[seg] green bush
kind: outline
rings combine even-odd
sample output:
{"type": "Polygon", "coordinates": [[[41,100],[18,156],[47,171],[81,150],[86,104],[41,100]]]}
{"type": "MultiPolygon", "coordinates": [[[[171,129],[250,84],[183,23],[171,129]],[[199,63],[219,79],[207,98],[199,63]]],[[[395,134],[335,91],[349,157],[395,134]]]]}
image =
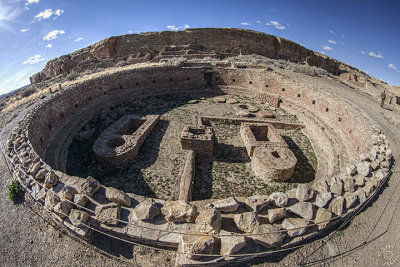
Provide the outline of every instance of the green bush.
{"type": "Polygon", "coordinates": [[[10,200],[14,202],[15,203],[17,199],[18,195],[20,191],[20,184],[18,180],[13,180],[9,186],[8,185],[9,195],[10,200]]]}
{"type": "Polygon", "coordinates": [[[79,74],[75,73],[71,73],[67,75],[66,78],[66,79],[71,81],[72,80],[76,80],[74,79],[78,78],[79,74]]]}

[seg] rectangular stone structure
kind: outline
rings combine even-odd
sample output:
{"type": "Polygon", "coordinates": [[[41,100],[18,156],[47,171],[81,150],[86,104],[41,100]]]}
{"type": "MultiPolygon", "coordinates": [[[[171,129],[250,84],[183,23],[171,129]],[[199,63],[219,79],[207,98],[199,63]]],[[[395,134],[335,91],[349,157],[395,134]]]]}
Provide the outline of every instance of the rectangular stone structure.
{"type": "Polygon", "coordinates": [[[209,158],[212,157],[213,153],[214,133],[213,135],[212,127],[201,125],[197,126],[186,126],[183,130],[180,136],[182,149],[191,150],[195,151],[197,155],[207,157],[209,158]]]}

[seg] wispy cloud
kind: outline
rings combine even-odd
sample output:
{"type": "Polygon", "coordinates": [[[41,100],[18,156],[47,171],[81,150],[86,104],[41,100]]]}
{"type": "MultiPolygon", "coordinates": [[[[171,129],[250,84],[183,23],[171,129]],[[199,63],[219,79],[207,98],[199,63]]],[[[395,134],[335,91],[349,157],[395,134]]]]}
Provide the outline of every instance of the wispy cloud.
{"type": "Polygon", "coordinates": [[[244,26],[250,26],[251,24],[247,22],[241,22],[240,24],[244,26]]]}
{"type": "Polygon", "coordinates": [[[261,21],[259,20],[256,21],[257,24],[261,24],[261,21]]]}
{"type": "Polygon", "coordinates": [[[388,68],[395,71],[399,72],[399,71],[395,65],[391,63],[391,64],[388,65],[388,68]]]}
{"type": "Polygon", "coordinates": [[[51,9],[46,9],[46,10],[41,12],[34,17],[34,21],[39,22],[37,21],[41,21],[45,19],[48,19],[54,15],[54,19],[55,19],[61,15],[63,12],[64,14],[64,10],[58,9],[54,11],[51,9]]]}
{"type": "Polygon", "coordinates": [[[52,44],[48,44],[44,47],[48,48],[52,48],[52,44]]]}
{"type": "Polygon", "coordinates": [[[366,55],[366,52],[365,51],[361,51],[359,52],[363,55],[366,55]]]}
{"type": "Polygon", "coordinates": [[[84,39],[85,38],[79,37],[76,39],[75,38],[75,42],[78,42],[84,39]]]}
{"type": "Polygon", "coordinates": [[[23,64],[34,64],[44,60],[43,56],[39,55],[34,55],[36,56],[31,57],[27,60],[22,63],[23,64]]]}
{"type": "Polygon", "coordinates": [[[29,5],[33,4],[34,2],[36,4],[40,1],[38,0],[27,0],[26,4],[25,2],[25,6],[28,10],[29,9],[29,5]]]}
{"type": "Polygon", "coordinates": [[[327,51],[331,51],[334,49],[329,46],[323,46],[323,49],[327,51]]]}
{"type": "Polygon", "coordinates": [[[384,58],[381,52],[376,53],[374,52],[369,52],[368,55],[375,58],[382,59],[384,58]]]}
{"type": "Polygon", "coordinates": [[[337,42],[334,40],[328,40],[328,43],[332,44],[337,45],[337,42]]]}
{"type": "Polygon", "coordinates": [[[329,33],[334,34],[336,33],[332,30],[330,30],[329,33]]]}
{"type": "Polygon", "coordinates": [[[285,30],[286,28],[286,27],[282,25],[277,21],[271,20],[270,22],[266,23],[267,26],[271,26],[271,25],[275,27],[276,29],[281,30],[285,30]]]}
{"type": "Polygon", "coordinates": [[[26,32],[30,30],[27,28],[25,29],[21,29],[20,32],[26,32]]]}
{"type": "Polygon", "coordinates": [[[169,30],[176,31],[184,29],[186,29],[190,28],[190,25],[186,24],[185,25],[180,27],[176,27],[175,25],[170,25],[165,27],[169,30]]]}
{"type": "Polygon", "coordinates": [[[64,30],[53,30],[44,37],[43,40],[47,40],[48,41],[58,38],[62,35],[66,33],[65,32],[64,30]]]}

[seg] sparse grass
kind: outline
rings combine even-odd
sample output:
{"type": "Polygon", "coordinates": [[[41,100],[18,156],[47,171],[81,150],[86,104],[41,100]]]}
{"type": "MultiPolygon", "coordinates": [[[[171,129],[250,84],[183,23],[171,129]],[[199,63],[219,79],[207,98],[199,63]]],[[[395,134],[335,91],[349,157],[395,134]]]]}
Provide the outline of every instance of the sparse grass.
{"type": "Polygon", "coordinates": [[[67,80],[71,81],[76,79],[80,76],[79,75],[78,73],[71,73],[67,75],[66,78],[67,80]]]}

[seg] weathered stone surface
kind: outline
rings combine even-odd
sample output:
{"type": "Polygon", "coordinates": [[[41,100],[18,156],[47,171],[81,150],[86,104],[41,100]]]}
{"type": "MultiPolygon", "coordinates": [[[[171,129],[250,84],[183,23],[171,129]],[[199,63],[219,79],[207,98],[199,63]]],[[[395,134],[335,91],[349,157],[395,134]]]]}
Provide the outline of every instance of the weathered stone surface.
{"type": "Polygon", "coordinates": [[[258,111],[260,109],[257,107],[252,105],[248,105],[247,107],[248,111],[253,113],[258,111]]]}
{"type": "Polygon", "coordinates": [[[288,204],[289,198],[287,194],[282,192],[274,192],[269,196],[270,200],[275,206],[280,207],[286,207],[288,204]]]}
{"type": "Polygon", "coordinates": [[[74,195],[76,192],[75,188],[74,188],[70,186],[67,185],[62,188],[61,193],[62,198],[67,199],[65,200],[73,201],[74,199],[74,195]]]}
{"type": "Polygon", "coordinates": [[[41,169],[36,173],[35,178],[37,180],[42,180],[45,178],[47,171],[45,169],[41,169]]]}
{"type": "Polygon", "coordinates": [[[202,257],[199,255],[192,255],[195,254],[213,254],[216,249],[216,238],[209,236],[184,235],[183,235],[181,239],[181,249],[183,253],[190,253],[185,256],[191,259],[198,259],[202,257]]]}
{"type": "Polygon", "coordinates": [[[340,196],[335,198],[331,201],[331,202],[329,206],[329,210],[335,214],[338,215],[342,215],[344,210],[344,197],[340,196]]]}
{"type": "Polygon", "coordinates": [[[247,243],[246,237],[242,235],[236,235],[232,233],[223,230],[220,232],[221,236],[220,235],[221,244],[220,255],[232,255],[239,251],[246,246],[246,241],[247,243]]]}
{"type": "Polygon", "coordinates": [[[381,169],[377,170],[374,174],[374,178],[375,178],[379,181],[383,180],[385,177],[385,175],[381,169]]]}
{"type": "Polygon", "coordinates": [[[348,168],[347,166],[346,169],[346,173],[349,175],[353,176],[357,174],[357,168],[355,164],[349,164],[348,168]]]}
{"type": "Polygon", "coordinates": [[[346,209],[349,209],[353,207],[356,203],[358,199],[358,195],[357,194],[353,192],[354,193],[350,192],[346,192],[344,195],[345,201],[345,205],[346,209]]]}
{"type": "Polygon", "coordinates": [[[358,196],[358,199],[361,204],[365,202],[367,198],[366,195],[365,190],[362,188],[357,189],[354,193],[358,196]]]}
{"type": "Polygon", "coordinates": [[[141,220],[150,220],[154,218],[161,213],[160,207],[158,205],[152,198],[147,198],[136,206],[134,210],[136,217],[141,220]]]}
{"type": "Polygon", "coordinates": [[[319,194],[316,198],[315,205],[320,208],[324,208],[332,198],[332,193],[322,193],[324,194],[319,194]]]}
{"type": "Polygon", "coordinates": [[[216,103],[225,103],[225,98],[221,97],[215,97],[214,100],[216,103]]]}
{"type": "Polygon", "coordinates": [[[249,117],[250,115],[250,113],[246,111],[242,110],[238,111],[237,110],[236,115],[239,117],[249,117]]]}
{"type": "Polygon", "coordinates": [[[87,204],[89,200],[88,199],[85,195],[81,194],[75,194],[74,197],[74,203],[76,204],[77,208],[85,207],[87,204]]]}
{"type": "Polygon", "coordinates": [[[365,177],[361,175],[357,175],[355,178],[355,180],[354,185],[360,187],[364,186],[365,182],[365,177]]]}
{"type": "Polygon", "coordinates": [[[31,175],[36,176],[37,172],[38,172],[41,166],[41,163],[40,162],[36,162],[36,163],[32,165],[28,172],[31,174],[31,175]]]}
{"type": "Polygon", "coordinates": [[[226,100],[226,103],[229,104],[235,104],[240,102],[238,100],[233,98],[230,98],[226,100]]]}
{"type": "Polygon", "coordinates": [[[246,204],[254,210],[252,211],[259,212],[269,204],[270,202],[271,201],[269,196],[267,195],[255,195],[253,196],[247,197],[245,201],[246,204]]]}
{"type": "Polygon", "coordinates": [[[234,216],[234,220],[239,230],[249,233],[253,231],[260,223],[258,215],[254,212],[244,212],[246,213],[236,214],[234,216]]]}
{"type": "Polygon", "coordinates": [[[217,234],[220,232],[221,228],[222,219],[220,211],[214,208],[209,208],[211,209],[206,209],[201,211],[197,217],[195,221],[197,231],[202,233],[217,234]]]}
{"type": "Polygon", "coordinates": [[[63,218],[67,217],[70,213],[71,210],[73,206],[70,202],[66,201],[62,201],[60,202],[54,206],[53,210],[56,214],[62,218],[63,218]]]}
{"type": "Polygon", "coordinates": [[[339,178],[335,177],[334,176],[331,180],[330,188],[330,192],[338,196],[341,196],[343,192],[343,183],[339,178]]]}
{"type": "Polygon", "coordinates": [[[88,220],[89,216],[87,212],[77,209],[72,209],[70,213],[69,218],[72,224],[79,227],[80,226],[82,226],[82,224],[86,224],[87,220],[88,220]]]}
{"type": "Polygon", "coordinates": [[[166,215],[165,216],[165,219],[170,222],[194,222],[198,214],[197,209],[195,206],[190,203],[186,201],[180,200],[176,200],[178,201],[167,201],[165,205],[161,210],[162,214],[166,215]]]}
{"type": "Polygon", "coordinates": [[[365,177],[369,176],[371,170],[371,166],[370,162],[364,161],[357,164],[357,170],[358,174],[359,174],[365,177]]]}
{"type": "Polygon", "coordinates": [[[239,204],[234,197],[229,197],[231,198],[222,199],[218,200],[207,205],[206,204],[206,208],[215,208],[219,210],[220,212],[224,212],[228,213],[235,212],[239,206],[239,204]]]}
{"type": "Polygon", "coordinates": [[[313,188],[317,191],[321,193],[324,193],[329,192],[329,186],[326,180],[322,179],[318,179],[320,180],[317,180],[313,186],[313,188]]]}
{"type": "Polygon", "coordinates": [[[368,180],[365,185],[364,188],[363,188],[367,197],[371,197],[370,196],[373,192],[375,188],[375,187],[374,183],[370,180],[368,180]]]}
{"type": "Polygon", "coordinates": [[[268,214],[269,222],[272,223],[273,223],[286,217],[286,209],[284,208],[279,208],[275,209],[270,209],[268,210],[268,214]]]}
{"type": "Polygon", "coordinates": [[[296,191],[296,197],[300,202],[304,202],[309,201],[313,198],[314,194],[313,190],[306,184],[299,184],[296,191]]]}
{"type": "Polygon", "coordinates": [[[317,225],[319,230],[320,230],[325,227],[329,224],[332,217],[332,213],[329,211],[323,208],[319,208],[316,213],[316,216],[314,221],[317,225]]]}
{"type": "Polygon", "coordinates": [[[45,203],[45,207],[49,209],[49,210],[53,210],[54,206],[60,202],[61,202],[60,198],[59,197],[55,192],[48,190],[46,194],[45,203]]]}
{"type": "Polygon", "coordinates": [[[313,218],[314,213],[313,206],[311,203],[307,202],[299,202],[289,207],[287,207],[287,211],[288,211],[297,215],[303,218],[308,220],[312,220],[313,218]]]}
{"type": "Polygon", "coordinates": [[[57,185],[57,184],[59,180],[58,178],[53,171],[49,171],[51,172],[47,172],[45,176],[45,184],[46,188],[51,188],[57,185]]]}
{"type": "Polygon", "coordinates": [[[275,226],[267,224],[257,226],[253,231],[252,234],[254,234],[252,237],[255,243],[260,245],[266,248],[272,248],[277,247],[281,245],[286,235],[285,231],[280,231],[281,229],[275,226]]]}
{"type": "Polygon", "coordinates": [[[259,113],[258,111],[258,116],[262,118],[274,118],[275,116],[275,115],[269,112],[265,111],[260,111],[259,113]]]}
{"type": "Polygon", "coordinates": [[[354,187],[354,178],[351,176],[347,176],[343,178],[343,186],[344,192],[354,192],[355,188],[354,187]]]}
{"type": "Polygon", "coordinates": [[[88,176],[82,184],[81,187],[81,192],[86,195],[90,197],[94,197],[93,196],[100,188],[100,184],[97,180],[90,176],[88,176]]]}
{"type": "Polygon", "coordinates": [[[371,148],[371,150],[369,152],[368,156],[370,161],[374,161],[377,157],[377,152],[375,148],[371,148]]]}
{"type": "Polygon", "coordinates": [[[121,209],[120,205],[119,205],[115,203],[110,203],[103,205],[99,205],[95,208],[96,218],[98,221],[106,225],[113,226],[117,226],[119,223],[121,209]]]}
{"type": "Polygon", "coordinates": [[[282,227],[287,230],[288,230],[287,233],[290,237],[293,237],[301,235],[305,233],[307,229],[308,221],[308,220],[301,218],[285,218],[282,223],[282,227]]]}
{"type": "Polygon", "coordinates": [[[360,161],[364,162],[369,160],[369,154],[367,153],[362,153],[364,154],[360,154],[359,159],[360,157],[360,161]]]}
{"type": "Polygon", "coordinates": [[[111,201],[117,204],[118,204],[129,207],[131,206],[131,198],[125,193],[119,190],[112,187],[106,187],[105,194],[106,198],[111,201]]]}

